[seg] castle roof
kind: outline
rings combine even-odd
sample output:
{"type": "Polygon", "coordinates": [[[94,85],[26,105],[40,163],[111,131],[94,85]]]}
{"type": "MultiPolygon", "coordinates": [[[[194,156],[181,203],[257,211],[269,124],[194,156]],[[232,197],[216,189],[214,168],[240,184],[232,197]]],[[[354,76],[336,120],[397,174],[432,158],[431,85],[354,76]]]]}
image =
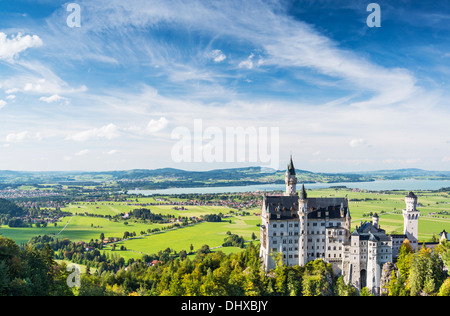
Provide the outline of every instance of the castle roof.
{"type": "Polygon", "coordinates": [[[302,185],[302,189],[300,193],[300,199],[307,199],[307,195],[306,190],[304,184],[302,185]]]}
{"type": "Polygon", "coordinates": [[[359,233],[368,233],[381,234],[379,233],[385,234],[385,230],[376,227],[370,222],[365,221],[358,229],[359,233]]]}
{"type": "Polygon", "coordinates": [[[287,167],[287,170],[290,175],[296,175],[295,170],[294,164],[293,163],[292,156],[291,154],[290,161],[290,162],[287,167]]]}
{"type": "Polygon", "coordinates": [[[411,190],[407,196],[408,197],[416,198],[417,197],[411,190]]]}
{"type": "MultiPolygon", "coordinates": [[[[314,219],[327,217],[330,219],[337,218],[341,218],[341,205],[343,208],[344,212],[343,216],[346,217],[349,211],[348,200],[344,198],[307,198],[308,214],[308,219],[314,219]]],[[[280,219],[289,219],[298,218],[299,202],[299,196],[290,196],[278,195],[276,196],[265,196],[263,202],[263,208],[265,208],[266,213],[270,214],[270,219],[277,219],[279,215],[280,219]]]]}
{"type": "Polygon", "coordinates": [[[376,227],[372,225],[372,223],[366,221],[359,227],[357,226],[351,235],[355,236],[359,236],[360,240],[379,241],[389,241],[390,237],[385,234],[385,230],[376,227]]]}

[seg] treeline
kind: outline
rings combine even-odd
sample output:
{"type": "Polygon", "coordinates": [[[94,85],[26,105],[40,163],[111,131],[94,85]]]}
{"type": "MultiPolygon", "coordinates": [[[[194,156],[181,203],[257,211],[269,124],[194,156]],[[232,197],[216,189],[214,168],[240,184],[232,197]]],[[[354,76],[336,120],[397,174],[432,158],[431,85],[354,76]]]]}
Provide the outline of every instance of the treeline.
{"type": "Polygon", "coordinates": [[[220,251],[214,252],[200,252],[191,260],[188,256],[182,260],[178,259],[155,265],[149,267],[142,263],[135,262],[126,269],[120,269],[117,273],[105,272],[89,275],[83,275],[81,279],[81,286],[78,290],[78,295],[121,295],[160,296],[261,296],[310,295],[356,295],[354,288],[344,284],[342,278],[334,276],[331,266],[320,259],[309,263],[304,267],[289,267],[281,265],[269,274],[264,273],[261,269],[259,257],[259,248],[251,244],[245,251],[233,254],[227,255],[220,251]]]}
{"type": "Polygon", "coordinates": [[[55,263],[52,249],[47,245],[38,250],[36,248],[26,247],[22,250],[15,244],[13,240],[0,237],[0,296],[64,296],[73,295],[73,293],[66,283],[69,274],[66,270],[65,265],[61,266],[55,263]]]}
{"type": "MultiPolygon", "coordinates": [[[[245,251],[228,255],[220,251],[215,252],[201,251],[192,259],[188,257],[174,259],[149,267],[141,262],[135,262],[126,269],[120,269],[117,273],[105,272],[99,274],[83,276],[79,295],[166,295],[179,296],[183,295],[198,296],[210,295],[215,296],[341,296],[372,295],[366,287],[358,292],[354,287],[345,283],[343,277],[334,275],[331,265],[321,260],[312,261],[303,267],[278,264],[276,268],[268,273],[263,272],[260,264],[259,247],[250,244],[245,251]]],[[[393,270],[391,279],[384,289],[386,295],[396,296],[407,295],[433,295],[450,296],[450,279],[443,271],[443,263],[449,264],[450,243],[444,243],[434,253],[425,248],[415,254],[407,245],[402,246],[401,255],[396,265],[399,270],[393,270]]]]}
{"type": "Polygon", "coordinates": [[[155,214],[150,211],[152,210],[147,209],[143,208],[145,209],[135,209],[131,212],[131,216],[135,217],[135,218],[143,220],[149,220],[152,222],[156,222],[165,220],[161,214],[155,214]]]}
{"type": "Polygon", "coordinates": [[[28,227],[29,225],[24,222],[20,219],[14,217],[20,217],[25,215],[28,213],[24,209],[9,200],[0,198],[0,225],[7,225],[10,227],[28,227]]]}
{"type": "Polygon", "coordinates": [[[0,198],[0,216],[15,217],[23,216],[27,213],[26,212],[25,210],[9,200],[0,198]]]}

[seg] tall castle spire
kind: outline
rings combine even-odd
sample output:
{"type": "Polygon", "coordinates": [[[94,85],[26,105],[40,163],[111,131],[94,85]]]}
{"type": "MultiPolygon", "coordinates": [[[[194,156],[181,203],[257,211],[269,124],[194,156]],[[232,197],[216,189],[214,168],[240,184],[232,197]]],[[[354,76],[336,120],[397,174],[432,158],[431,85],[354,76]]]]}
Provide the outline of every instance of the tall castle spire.
{"type": "Polygon", "coordinates": [[[290,175],[294,175],[294,176],[296,175],[294,166],[292,158],[292,154],[290,157],[290,163],[288,164],[287,171],[288,171],[290,175]]]}
{"type": "Polygon", "coordinates": [[[286,190],[285,195],[297,195],[296,189],[297,179],[295,171],[295,169],[292,158],[292,155],[291,155],[289,164],[288,164],[286,172],[285,177],[286,190]]]}

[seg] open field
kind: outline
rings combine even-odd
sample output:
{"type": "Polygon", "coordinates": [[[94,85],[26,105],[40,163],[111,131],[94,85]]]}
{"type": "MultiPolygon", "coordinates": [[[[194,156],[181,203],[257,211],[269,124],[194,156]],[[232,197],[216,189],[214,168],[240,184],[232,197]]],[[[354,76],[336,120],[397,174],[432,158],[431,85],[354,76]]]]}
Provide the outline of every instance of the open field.
{"type": "MultiPolygon", "coordinates": [[[[255,225],[260,222],[259,217],[255,216],[235,216],[237,217],[227,218],[227,221],[219,222],[206,222],[161,233],[154,234],[140,238],[136,238],[116,243],[116,247],[124,246],[128,249],[119,253],[131,251],[146,254],[153,254],[165,249],[170,248],[178,252],[182,250],[189,251],[191,243],[196,251],[206,244],[211,248],[217,247],[221,246],[227,236],[228,231],[243,237],[247,240],[251,240],[252,233],[259,234],[259,228],[255,225]],[[227,222],[231,219],[231,223],[227,222]]],[[[235,252],[238,248],[233,247],[235,252]]],[[[221,250],[227,252],[226,248],[221,250]]]]}
{"type": "MultiPolygon", "coordinates": [[[[87,202],[83,203],[81,202],[70,204],[61,211],[69,212],[73,214],[82,214],[86,213],[90,214],[107,216],[108,215],[113,216],[126,213],[139,208],[145,208],[150,209],[152,213],[166,215],[170,214],[185,217],[192,217],[190,216],[200,217],[209,214],[228,214],[233,209],[221,206],[212,206],[190,205],[185,206],[186,210],[181,211],[179,210],[174,210],[175,205],[163,205],[165,204],[143,206],[142,204],[149,203],[155,203],[152,197],[151,200],[147,198],[148,199],[139,199],[139,202],[87,202]]],[[[178,199],[170,199],[173,200],[180,200],[178,199]]]]}

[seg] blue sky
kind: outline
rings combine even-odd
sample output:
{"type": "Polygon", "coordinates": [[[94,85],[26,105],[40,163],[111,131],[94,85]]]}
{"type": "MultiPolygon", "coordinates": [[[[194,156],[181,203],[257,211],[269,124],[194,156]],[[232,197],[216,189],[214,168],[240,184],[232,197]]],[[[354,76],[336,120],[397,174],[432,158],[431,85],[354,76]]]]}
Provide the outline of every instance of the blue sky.
{"type": "Polygon", "coordinates": [[[190,170],[203,170],[259,165],[251,162],[175,162],[170,153],[177,141],[170,136],[177,127],[193,128],[194,120],[202,120],[204,127],[213,127],[223,131],[228,127],[279,128],[279,168],[283,169],[292,152],[296,168],[321,172],[332,172],[408,168],[450,170],[450,88],[450,1],[377,1],[381,9],[381,28],[369,28],[366,23],[368,1],[331,0],[327,1],[277,1],[273,0],[181,1],[176,0],[154,1],[0,1],[0,169],[21,170],[107,170],[172,167],[190,170]],[[67,26],[67,6],[70,2],[80,5],[81,28],[67,26]]]}

